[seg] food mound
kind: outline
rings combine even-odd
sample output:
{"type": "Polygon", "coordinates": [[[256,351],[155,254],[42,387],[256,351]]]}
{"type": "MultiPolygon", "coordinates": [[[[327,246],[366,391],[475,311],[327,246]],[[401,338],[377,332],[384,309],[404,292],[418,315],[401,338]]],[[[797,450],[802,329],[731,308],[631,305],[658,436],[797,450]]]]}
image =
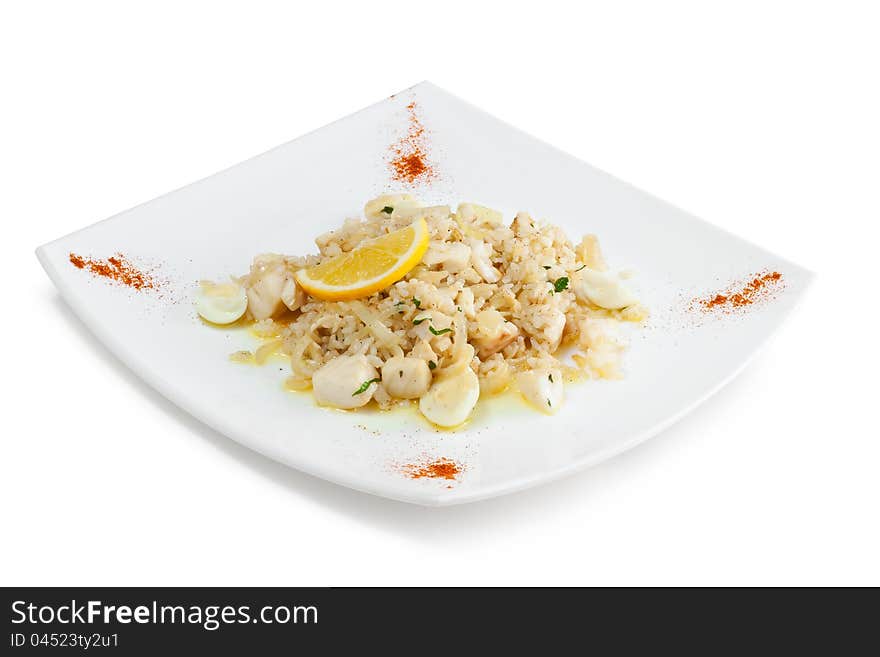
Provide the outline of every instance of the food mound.
{"type": "Polygon", "coordinates": [[[453,427],[467,421],[479,398],[515,386],[526,400],[544,413],[555,414],[563,404],[565,383],[584,378],[618,378],[625,344],[617,329],[621,322],[640,322],[647,314],[621,276],[608,270],[595,235],[585,235],[576,247],[559,228],[520,211],[509,225],[497,210],[462,202],[454,212],[447,206],[424,207],[408,194],[392,194],[373,199],[364,208],[365,219],[348,219],[341,228],[316,238],[319,255],[295,256],[264,254],[255,257],[249,273],[222,285],[203,280],[195,301],[200,315],[211,323],[230,324],[244,318],[266,342],[254,353],[238,352],[233,359],[263,362],[271,352],[289,356],[291,372],[287,388],[312,391],[318,404],[341,409],[357,409],[373,403],[384,409],[413,400],[426,418],[440,427],[453,427]]]}

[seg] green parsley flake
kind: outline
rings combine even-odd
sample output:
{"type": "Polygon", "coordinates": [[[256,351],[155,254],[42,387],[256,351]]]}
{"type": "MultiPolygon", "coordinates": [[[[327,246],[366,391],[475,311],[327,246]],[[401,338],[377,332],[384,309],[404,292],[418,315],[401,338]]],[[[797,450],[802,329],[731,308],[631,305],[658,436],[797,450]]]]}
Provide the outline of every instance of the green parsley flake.
{"type": "Polygon", "coordinates": [[[389,206],[385,206],[381,211],[382,212],[390,215],[393,211],[393,207],[389,206]]]}
{"type": "Polygon", "coordinates": [[[439,330],[439,331],[433,328],[435,327],[429,325],[429,329],[432,334],[436,336],[451,332],[452,330],[451,328],[447,328],[439,330]]]}
{"type": "Polygon", "coordinates": [[[425,321],[431,321],[431,317],[421,317],[423,318],[414,319],[413,322],[414,325],[418,325],[425,321]]]}
{"type": "Polygon", "coordinates": [[[561,292],[567,288],[569,283],[569,277],[560,277],[553,283],[554,287],[554,291],[557,293],[561,292]]]}
{"type": "Polygon", "coordinates": [[[437,365],[433,360],[429,360],[428,362],[428,366],[430,370],[432,370],[436,369],[437,365]]]}
{"type": "Polygon", "coordinates": [[[375,378],[364,382],[357,390],[352,393],[352,396],[356,396],[363,393],[369,388],[372,383],[377,383],[381,381],[381,378],[375,378]]]}
{"type": "Polygon", "coordinates": [[[421,301],[417,298],[413,297],[413,303],[417,309],[419,309],[421,305],[421,301]]]}

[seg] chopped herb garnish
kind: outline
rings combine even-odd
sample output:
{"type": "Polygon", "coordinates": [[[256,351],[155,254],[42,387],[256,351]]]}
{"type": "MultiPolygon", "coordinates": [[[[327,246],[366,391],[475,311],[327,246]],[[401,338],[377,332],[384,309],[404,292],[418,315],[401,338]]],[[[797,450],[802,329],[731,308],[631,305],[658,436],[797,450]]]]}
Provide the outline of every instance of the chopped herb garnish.
{"type": "Polygon", "coordinates": [[[394,304],[396,306],[401,306],[405,304],[407,302],[403,301],[399,301],[394,304]]]}
{"type": "Polygon", "coordinates": [[[553,382],[553,380],[552,373],[548,375],[548,378],[551,383],[553,382]]]}
{"type": "Polygon", "coordinates": [[[413,322],[414,325],[418,325],[425,321],[429,321],[432,319],[429,317],[421,317],[423,318],[414,319],[413,322]]]}
{"type": "Polygon", "coordinates": [[[402,378],[403,376],[403,371],[401,370],[399,370],[399,378],[402,378]]]}
{"type": "Polygon", "coordinates": [[[578,272],[585,268],[587,265],[585,264],[583,264],[577,269],[573,271],[578,272]]]}
{"type": "Polygon", "coordinates": [[[421,301],[417,298],[413,297],[413,303],[417,309],[419,309],[421,305],[421,301]]]}
{"type": "Polygon", "coordinates": [[[546,265],[542,267],[546,270],[552,269],[551,268],[551,266],[548,266],[546,265]]]}
{"type": "Polygon", "coordinates": [[[361,384],[361,385],[357,390],[352,393],[352,396],[356,396],[364,392],[369,388],[371,384],[380,382],[382,378],[373,378],[361,384]]]}
{"type": "Polygon", "coordinates": [[[551,407],[552,407],[552,404],[549,398],[548,397],[547,402],[548,406],[551,407]]]}
{"type": "Polygon", "coordinates": [[[453,331],[451,330],[453,329],[449,328],[442,329],[438,331],[433,326],[429,326],[429,330],[433,335],[437,336],[453,331]]]}
{"type": "Polygon", "coordinates": [[[458,312],[462,312],[462,310],[460,306],[457,306],[457,310],[458,312]]]}
{"type": "Polygon", "coordinates": [[[391,214],[393,211],[393,207],[389,206],[386,206],[380,211],[387,214],[391,214]]]}
{"type": "Polygon", "coordinates": [[[432,370],[436,369],[437,365],[433,360],[429,360],[428,362],[428,366],[430,370],[432,370]]]}
{"type": "Polygon", "coordinates": [[[555,293],[561,292],[567,288],[569,283],[569,277],[559,277],[553,284],[555,293]]]}

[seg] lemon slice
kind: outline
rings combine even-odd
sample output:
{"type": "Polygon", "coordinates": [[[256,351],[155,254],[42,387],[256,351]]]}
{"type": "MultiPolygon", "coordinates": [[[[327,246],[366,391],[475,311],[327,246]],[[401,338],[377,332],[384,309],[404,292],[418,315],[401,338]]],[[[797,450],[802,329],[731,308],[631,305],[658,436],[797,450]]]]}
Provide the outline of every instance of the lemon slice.
{"type": "Polygon", "coordinates": [[[364,297],[389,286],[403,277],[420,262],[428,247],[429,233],[425,218],[420,218],[407,227],[365,242],[353,250],[336,256],[308,269],[299,270],[295,275],[297,282],[313,297],[324,300],[350,300],[364,297]]]}

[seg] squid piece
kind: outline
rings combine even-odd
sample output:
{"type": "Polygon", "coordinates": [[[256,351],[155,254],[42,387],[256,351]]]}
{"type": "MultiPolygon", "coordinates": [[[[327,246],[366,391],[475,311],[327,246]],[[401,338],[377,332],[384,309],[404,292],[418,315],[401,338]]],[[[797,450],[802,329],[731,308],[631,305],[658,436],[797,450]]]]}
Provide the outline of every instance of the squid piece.
{"type": "Polygon", "coordinates": [[[339,356],[324,365],[313,374],[312,381],[314,396],[319,405],[342,409],[351,409],[363,407],[371,400],[380,380],[378,371],[372,366],[364,355],[355,356],[339,356]]]}

